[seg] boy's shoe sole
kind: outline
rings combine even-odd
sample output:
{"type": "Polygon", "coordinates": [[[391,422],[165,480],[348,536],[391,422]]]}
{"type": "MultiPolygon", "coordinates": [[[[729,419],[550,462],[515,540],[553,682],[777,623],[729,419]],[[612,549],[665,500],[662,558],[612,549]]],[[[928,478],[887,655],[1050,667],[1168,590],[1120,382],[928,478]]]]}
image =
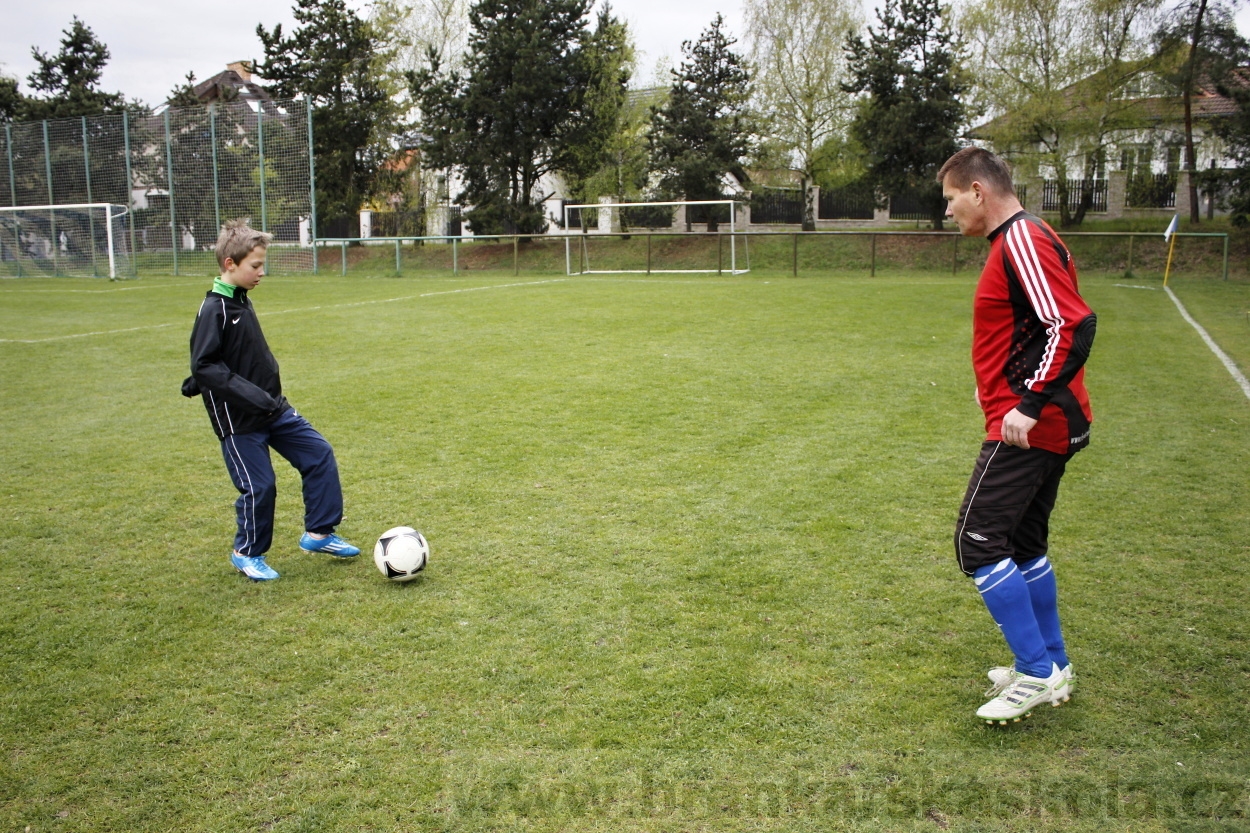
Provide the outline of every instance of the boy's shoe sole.
{"type": "MultiPolygon", "coordinates": [[[[1003,691],[1018,674],[1013,667],[1000,667],[991,668],[987,675],[992,684],[991,688],[985,692],[985,697],[994,697],[1003,691]]],[[[1055,688],[1052,696],[1051,705],[1057,707],[1069,701],[1074,691],[1075,677],[1071,662],[1061,670],[1064,676],[1064,682],[1055,688]]]]}
{"type": "Polygon", "coordinates": [[[300,538],[299,547],[306,552],[313,553],[324,553],[340,558],[350,558],[358,556],[360,552],[359,548],[347,542],[336,534],[331,534],[322,539],[315,538],[307,532],[300,538]]]}
{"type": "Polygon", "coordinates": [[[268,581],[278,579],[280,574],[267,564],[264,556],[248,557],[232,551],[231,558],[232,565],[237,571],[253,581],[268,581]]]}

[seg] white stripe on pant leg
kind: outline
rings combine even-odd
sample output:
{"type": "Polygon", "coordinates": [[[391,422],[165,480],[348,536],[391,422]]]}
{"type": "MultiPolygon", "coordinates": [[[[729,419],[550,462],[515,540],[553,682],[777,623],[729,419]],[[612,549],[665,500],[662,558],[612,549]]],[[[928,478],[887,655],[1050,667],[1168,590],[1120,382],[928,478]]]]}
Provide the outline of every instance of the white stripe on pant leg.
{"type": "MultiPolygon", "coordinates": [[[[247,535],[251,535],[256,531],[255,510],[255,493],[250,478],[250,474],[247,470],[242,457],[237,448],[234,435],[230,435],[230,444],[234,449],[235,454],[237,458],[236,467],[236,472],[241,471],[246,478],[246,494],[250,496],[251,510],[251,520],[250,531],[247,535]]],[[[249,548],[253,542],[245,538],[245,548],[249,548]]],[[[241,476],[240,481],[244,480],[241,476]]]]}
{"type": "Polygon", "coordinates": [[[981,475],[965,510],[964,522],[959,531],[957,538],[959,545],[957,552],[961,570],[965,572],[962,550],[963,536],[966,529],[967,520],[979,490],[981,483],[988,472],[991,463],[1002,444],[1000,440],[988,459],[981,475]]]}

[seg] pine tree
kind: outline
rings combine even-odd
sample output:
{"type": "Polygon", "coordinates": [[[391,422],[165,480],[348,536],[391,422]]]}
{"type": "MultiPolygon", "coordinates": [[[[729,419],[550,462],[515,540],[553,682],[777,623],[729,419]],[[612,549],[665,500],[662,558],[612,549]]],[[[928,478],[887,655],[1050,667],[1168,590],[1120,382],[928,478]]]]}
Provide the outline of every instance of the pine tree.
{"type": "Polygon", "coordinates": [[[64,30],[60,51],[51,56],[32,46],[32,55],[40,67],[27,78],[30,88],[44,95],[19,99],[16,116],[22,120],[37,120],[120,113],[127,105],[122,93],[107,93],[98,89],[102,72],[110,56],[107,46],[97,39],[92,29],[75,16],[69,28],[64,30]]]}
{"type": "Polygon", "coordinates": [[[960,98],[969,87],[960,65],[960,47],[945,20],[938,0],[887,0],[883,9],[878,9],[879,28],[870,27],[867,42],[856,36],[848,39],[847,50],[854,80],[844,88],[849,92],[866,93],[850,131],[866,151],[869,176],[881,194],[915,193],[930,215],[933,228],[942,229],[945,205],[935,178],[938,168],[958,149],[957,139],[966,123],[966,109],[960,98]]]}
{"type": "Polygon", "coordinates": [[[381,69],[380,46],[383,38],[368,21],[362,19],[342,0],[298,0],[292,11],[300,26],[286,38],[279,23],[271,32],[259,24],[256,31],[264,47],[265,60],[256,67],[257,73],[272,83],[274,94],[285,99],[307,94],[311,99],[318,216],[328,219],[356,212],[364,200],[385,186],[381,175],[384,163],[392,151],[388,141],[395,129],[398,115],[381,69]]]}
{"type": "MultiPolygon", "coordinates": [[[[744,183],[748,180],[745,166],[752,149],[751,127],[747,109],[750,93],[750,78],[742,58],[730,48],[737,42],[725,32],[723,18],[719,13],[710,27],[703,32],[697,42],[685,41],[682,48],[685,57],[679,70],[673,71],[673,81],[667,101],[653,111],[650,137],[652,169],[660,174],[660,188],[666,195],[691,200],[712,200],[724,198],[724,178],[728,173],[744,183]]],[[[715,231],[717,223],[713,214],[708,228],[715,231]]]]}
{"type": "Polygon", "coordinates": [[[471,31],[464,72],[443,73],[434,53],[427,68],[411,74],[409,83],[422,111],[424,165],[430,168],[457,168],[464,173],[465,187],[457,201],[473,207],[465,214],[474,233],[540,233],[547,227],[541,204],[550,195],[539,192],[543,176],[578,167],[583,144],[601,142],[593,93],[625,85],[622,75],[610,75],[597,84],[587,45],[594,42],[586,27],[590,0],[481,0],[469,10],[471,31]]]}

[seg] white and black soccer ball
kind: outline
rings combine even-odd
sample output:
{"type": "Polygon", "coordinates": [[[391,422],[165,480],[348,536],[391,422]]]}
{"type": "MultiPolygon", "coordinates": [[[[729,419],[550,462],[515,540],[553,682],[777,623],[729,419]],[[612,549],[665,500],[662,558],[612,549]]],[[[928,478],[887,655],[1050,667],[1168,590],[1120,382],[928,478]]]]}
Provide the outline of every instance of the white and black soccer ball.
{"type": "Polygon", "coordinates": [[[380,572],[390,580],[398,582],[405,582],[416,578],[425,567],[429,557],[429,545],[421,533],[408,526],[399,526],[386,531],[379,537],[374,550],[374,561],[380,572]]]}

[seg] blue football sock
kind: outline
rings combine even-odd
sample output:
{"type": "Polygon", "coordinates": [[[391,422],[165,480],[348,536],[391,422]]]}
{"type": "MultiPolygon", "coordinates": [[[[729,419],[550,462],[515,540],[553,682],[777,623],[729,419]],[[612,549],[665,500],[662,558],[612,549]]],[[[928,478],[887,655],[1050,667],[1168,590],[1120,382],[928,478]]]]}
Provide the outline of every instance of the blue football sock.
{"type": "Polygon", "coordinates": [[[985,604],[1004,636],[1015,657],[1014,667],[1018,672],[1031,676],[1045,678],[1050,677],[1052,660],[1034,614],[1029,589],[1023,576],[1011,559],[1005,559],[996,564],[984,566],[975,571],[974,580],[985,604]]]}
{"type": "Polygon", "coordinates": [[[1062,669],[1069,664],[1061,631],[1057,599],[1057,585],[1052,566],[1045,555],[1024,564],[1020,568],[1028,588],[1035,620],[1046,644],[1051,660],[1062,669]]]}

